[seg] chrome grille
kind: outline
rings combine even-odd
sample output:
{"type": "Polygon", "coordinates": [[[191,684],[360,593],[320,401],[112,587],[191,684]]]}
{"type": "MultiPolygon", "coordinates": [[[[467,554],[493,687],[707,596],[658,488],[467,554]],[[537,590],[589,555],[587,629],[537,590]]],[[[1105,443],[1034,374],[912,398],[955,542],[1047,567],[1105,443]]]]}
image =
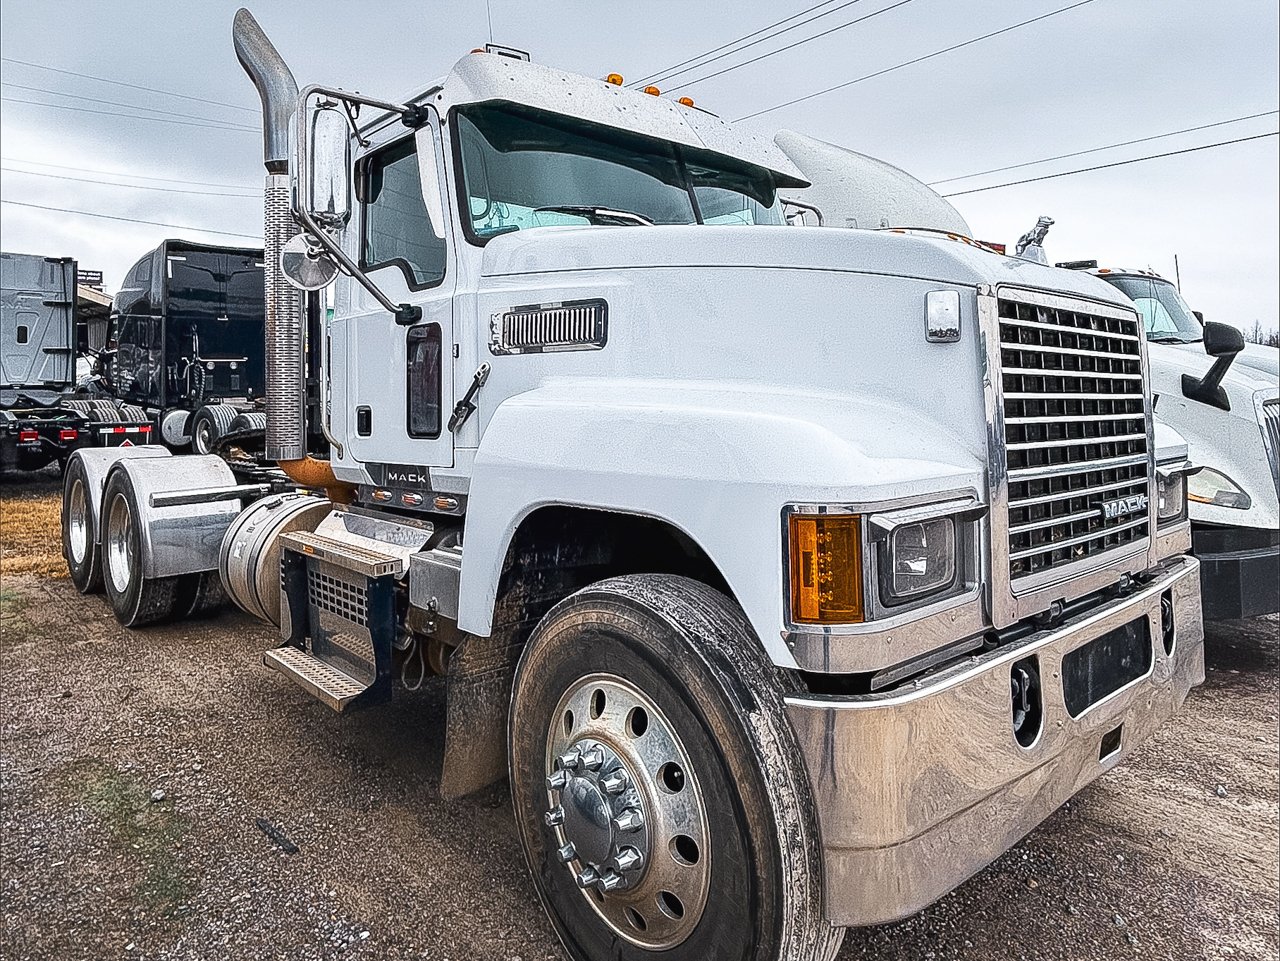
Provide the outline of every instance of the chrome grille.
{"type": "Polygon", "coordinates": [[[1280,492],[1280,398],[1266,401],[1261,405],[1261,426],[1270,464],[1272,474],[1278,490],[1280,492]]]}
{"type": "Polygon", "coordinates": [[[1008,486],[1008,545],[1010,578],[1014,581],[1122,548],[1138,548],[1149,536],[1148,413],[1145,406],[1140,331],[1138,319],[1091,313],[1086,304],[1071,308],[1047,306],[1002,296],[998,300],[999,340],[1008,486]]]}

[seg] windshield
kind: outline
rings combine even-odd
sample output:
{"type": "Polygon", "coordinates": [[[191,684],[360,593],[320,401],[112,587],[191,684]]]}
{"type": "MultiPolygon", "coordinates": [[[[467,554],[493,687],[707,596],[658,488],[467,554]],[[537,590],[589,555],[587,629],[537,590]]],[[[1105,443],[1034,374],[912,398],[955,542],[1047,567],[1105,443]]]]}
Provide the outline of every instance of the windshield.
{"type": "Polygon", "coordinates": [[[735,170],[730,159],[566,117],[505,105],[477,105],[459,110],[458,121],[463,177],[471,229],[481,239],[518,229],[590,223],[675,224],[782,224],[774,177],[767,171],[742,165],[735,170]]]}
{"type": "Polygon", "coordinates": [[[1102,278],[1119,289],[1135,303],[1143,321],[1148,340],[1159,343],[1193,343],[1203,339],[1203,329],[1174,286],[1166,281],[1150,277],[1128,276],[1106,276],[1102,278]]]}

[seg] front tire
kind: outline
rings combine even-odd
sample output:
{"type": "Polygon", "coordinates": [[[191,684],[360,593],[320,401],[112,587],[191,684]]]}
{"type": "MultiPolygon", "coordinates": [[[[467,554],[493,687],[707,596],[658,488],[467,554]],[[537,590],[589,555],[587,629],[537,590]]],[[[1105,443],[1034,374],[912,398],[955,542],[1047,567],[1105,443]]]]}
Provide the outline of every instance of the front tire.
{"type": "Polygon", "coordinates": [[[721,593],[687,578],[650,574],[615,578],[590,586],[555,606],[539,624],[517,668],[510,724],[510,774],[517,825],[537,890],[574,961],[700,961],[704,959],[824,961],[834,956],[843,935],[822,918],[820,854],[813,803],[797,744],[783,710],[790,679],[769,663],[741,610],[721,593]]]}
{"type": "Polygon", "coordinates": [[[168,619],[174,614],[178,601],[179,577],[143,578],[143,550],[137,501],[128,473],[116,467],[108,475],[101,507],[101,542],[102,576],[108,599],[118,622],[125,627],[138,627],[168,619]]]}

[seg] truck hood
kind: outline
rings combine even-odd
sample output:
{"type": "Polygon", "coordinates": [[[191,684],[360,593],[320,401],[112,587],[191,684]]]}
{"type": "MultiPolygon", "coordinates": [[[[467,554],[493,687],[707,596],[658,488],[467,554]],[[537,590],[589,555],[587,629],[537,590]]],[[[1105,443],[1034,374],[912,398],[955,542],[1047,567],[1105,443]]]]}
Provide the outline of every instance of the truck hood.
{"type": "Polygon", "coordinates": [[[488,277],[584,270],[667,268],[765,268],[804,271],[844,271],[964,285],[1003,284],[1057,291],[1132,309],[1132,303],[1111,285],[1081,272],[1063,270],[992,253],[962,241],[877,230],[817,228],[683,225],[644,227],[550,227],[521,230],[493,238],[486,246],[481,272],[488,277]]]}
{"type": "MultiPolygon", "coordinates": [[[[1248,393],[1267,388],[1276,388],[1280,379],[1280,350],[1248,343],[1236,357],[1224,380],[1224,385],[1230,394],[1234,390],[1248,393]]],[[[1149,357],[1154,367],[1157,362],[1177,368],[1179,372],[1201,377],[1210,369],[1215,359],[1205,355],[1202,342],[1184,344],[1167,344],[1149,343],[1149,357]]]]}

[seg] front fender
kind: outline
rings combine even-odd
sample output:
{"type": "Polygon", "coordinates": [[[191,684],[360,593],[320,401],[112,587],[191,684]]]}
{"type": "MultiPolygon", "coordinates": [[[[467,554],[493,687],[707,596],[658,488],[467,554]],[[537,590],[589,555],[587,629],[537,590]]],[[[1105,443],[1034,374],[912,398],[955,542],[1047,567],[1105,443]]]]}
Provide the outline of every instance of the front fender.
{"type": "Polygon", "coordinates": [[[785,390],[769,385],[600,380],[554,382],[507,399],[493,414],[476,453],[470,489],[460,588],[459,628],[486,637],[491,631],[496,592],[507,549],[521,521],[534,510],[550,505],[579,506],[659,518],[697,543],[718,568],[776,664],[797,666],[785,643],[781,510],[788,503],[860,504],[967,489],[983,497],[982,432],[960,439],[919,414],[868,398],[785,390]]]}

